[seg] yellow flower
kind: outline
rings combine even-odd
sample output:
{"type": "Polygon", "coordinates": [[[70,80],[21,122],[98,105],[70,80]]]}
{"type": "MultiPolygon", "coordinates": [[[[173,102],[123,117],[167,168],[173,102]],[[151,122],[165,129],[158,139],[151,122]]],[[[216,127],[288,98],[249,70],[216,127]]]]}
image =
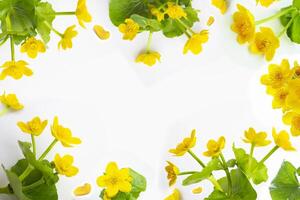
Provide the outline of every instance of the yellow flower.
{"type": "Polygon", "coordinates": [[[7,107],[13,110],[22,110],[24,107],[19,101],[16,95],[14,94],[7,94],[7,96],[4,92],[4,94],[0,96],[0,102],[6,106],[7,107]]]}
{"type": "Polygon", "coordinates": [[[219,138],[218,141],[213,140],[209,140],[207,144],[207,147],[208,151],[204,152],[203,155],[209,157],[215,157],[219,156],[219,155],[224,148],[225,146],[225,139],[223,136],[219,138]]]}
{"type": "Polygon", "coordinates": [[[151,5],[150,7],[150,11],[152,15],[156,17],[159,22],[162,22],[160,21],[164,20],[165,14],[165,12],[162,12],[157,8],[151,5]]]}
{"type": "Polygon", "coordinates": [[[212,5],[213,5],[220,10],[223,15],[227,10],[227,5],[228,7],[227,2],[226,0],[211,0],[212,5]]]}
{"type": "Polygon", "coordinates": [[[86,22],[87,23],[92,21],[92,18],[89,12],[88,12],[86,4],[86,0],[78,0],[77,8],[76,9],[75,14],[77,18],[80,25],[84,28],[85,28],[84,22],[86,22]]]}
{"type": "Polygon", "coordinates": [[[110,35],[110,32],[105,30],[102,26],[99,25],[95,25],[93,29],[94,29],[94,31],[96,34],[101,40],[105,40],[109,39],[110,35]]]}
{"type": "Polygon", "coordinates": [[[180,200],[181,199],[181,195],[179,190],[177,189],[175,189],[172,194],[164,199],[165,200],[180,200]]]}
{"type": "Polygon", "coordinates": [[[72,43],[72,39],[78,35],[76,34],[78,34],[76,30],[73,30],[77,27],[74,25],[69,27],[68,27],[65,31],[63,35],[62,34],[61,39],[59,43],[58,44],[58,48],[61,48],[65,50],[69,48],[72,48],[73,44],[72,43]]]}
{"type": "Polygon", "coordinates": [[[237,39],[238,43],[243,44],[247,42],[249,42],[253,39],[255,32],[255,21],[254,17],[250,11],[241,5],[239,4],[237,4],[238,11],[233,14],[233,23],[231,26],[232,31],[238,34],[237,37],[237,39]]]}
{"type": "Polygon", "coordinates": [[[289,81],[288,85],[289,93],[286,100],[286,104],[289,109],[293,109],[296,112],[300,113],[300,83],[300,79],[294,79],[290,81],[289,81]]]}
{"type": "Polygon", "coordinates": [[[56,169],[59,174],[64,175],[68,177],[70,177],[75,176],[78,172],[79,171],[78,168],[74,167],[73,164],[74,160],[72,156],[70,155],[66,155],[62,157],[58,154],[56,154],[53,163],[54,161],[55,167],[56,169]]]}
{"type": "Polygon", "coordinates": [[[169,2],[167,3],[168,7],[166,10],[167,15],[172,19],[179,19],[183,17],[184,18],[188,17],[187,16],[186,12],[184,10],[181,6],[178,5],[173,2],[169,2]]]}
{"type": "Polygon", "coordinates": [[[291,126],[291,134],[294,136],[299,136],[300,134],[300,114],[299,114],[295,112],[290,112],[286,113],[283,117],[283,122],[286,124],[291,126]]]}
{"type": "Polygon", "coordinates": [[[267,86],[271,86],[273,88],[280,88],[290,80],[292,73],[291,68],[290,70],[290,65],[287,59],[283,59],[280,65],[274,64],[270,64],[268,69],[269,73],[261,77],[261,83],[267,86]]]}
{"type": "Polygon", "coordinates": [[[175,184],[177,179],[177,175],[179,174],[179,170],[177,166],[176,166],[172,163],[168,161],[167,160],[168,165],[165,168],[165,169],[167,173],[167,178],[169,181],[169,186],[171,186],[175,184]]]}
{"type": "Polygon", "coordinates": [[[294,78],[300,78],[300,66],[296,60],[294,63],[294,68],[293,66],[292,73],[294,78]]]}
{"type": "Polygon", "coordinates": [[[98,177],[97,182],[98,186],[101,187],[105,187],[105,191],[108,197],[111,198],[117,195],[119,191],[122,192],[127,193],[131,191],[132,190],[132,186],[131,184],[132,178],[130,177],[129,170],[128,168],[119,169],[116,163],[112,162],[107,165],[105,174],[102,176],[98,177]]]}
{"type": "Polygon", "coordinates": [[[212,16],[210,16],[209,19],[208,19],[206,24],[208,25],[206,26],[210,26],[215,22],[215,18],[212,16]]]}
{"type": "Polygon", "coordinates": [[[287,151],[292,151],[296,150],[292,145],[290,141],[289,134],[285,131],[284,130],[280,131],[277,135],[276,129],[274,128],[273,127],[272,134],[273,138],[276,145],[287,151]]]}
{"type": "Polygon", "coordinates": [[[28,63],[22,60],[19,61],[8,61],[3,64],[0,68],[3,68],[3,70],[0,75],[0,80],[4,80],[7,76],[11,76],[13,78],[17,80],[22,78],[24,74],[26,76],[31,76],[33,73],[31,69],[27,67],[28,63]]]}
{"type": "Polygon", "coordinates": [[[277,0],[257,0],[257,2],[259,2],[262,6],[267,7],[269,7],[272,3],[276,1],[277,0]]]}
{"type": "Polygon", "coordinates": [[[39,136],[44,130],[47,125],[48,121],[46,120],[42,121],[39,117],[34,117],[32,120],[26,123],[24,122],[18,122],[17,124],[20,129],[25,133],[27,133],[35,136],[39,136]]]}
{"type": "Polygon", "coordinates": [[[26,52],[29,57],[32,58],[36,58],[39,52],[42,53],[44,53],[46,50],[45,44],[40,40],[35,39],[37,38],[31,37],[30,37],[22,44],[21,48],[21,52],[24,53],[26,52]]]}
{"type": "Polygon", "coordinates": [[[161,55],[157,52],[145,52],[147,53],[143,53],[137,56],[139,57],[136,58],[136,62],[138,63],[140,62],[145,64],[146,65],[150,66],[150,67],[156,64],[157,61],[161,61],[160,60],[161,55]]]}
{"type": "Polygon", "coordinates": [[[278,89],[274,89],[268,86],[267,93],[273,96],[273,98],[272,105],[273,109],[283,108],[284,112],[287,109],[286,100],[288,96],[289,92],[288,88],[284,87],[278,89]]]}
{"type": "Polygon", "coordinates": [[[250,50],[252,53],[261,54],[265,56],[267,61],[268,61],[272,60],[275,54],[276,50],[280,45],[280,41],[279,40],[272,30],[272,29],[265,27],[261,27],[260,30],[260,32],[257,32],[254,37],[254,39],[250,45],[250,50]]]}
{"type": "Polygon", "coordinates": [[[170,149],[169,152],[177,156],[182,156],[188,151],[195,146],[196,142],[196,136],[195,138],[196,130],[192,130],[191,135],[190,137],[184,139],[182,142],[177,145],[175,149],[170,149]]]}
{"type": "Polygon", "coordinates": [[[139,31],[140,28],[138,24],[133,20],[129,18],[124,21],[126,22],[119,25],[119,30],[122,34],[123,32],[123,39],[126,40],[133,40],[136,36],[139,31]]]}
{"type": "Polygon", "coordinates": [[[202,193],[203,189],[202,187],[198,187],[192,190],[193,195],[194,194],[198,194],[202,193]]]}
{"type": "Polygon", "coordinates": [[[199,33],[194,34],[189,38],[184,47],[183,52],[185,54],[189,51],[190,51],[194,54],[199,54],[202,50],[202,44],[206,43],[208,41],[209,35],[208,31],[206,30],[204,30],[199,33]]]}
{"type": "Polygon", "coordinates": [[[51,132],[54,137],[59,141],[61,142],[64,147],[72,147],[72,145],[80,144],[81,142],[82,141],[78,138],[72,136],[72,133],[70,129],[68,128],[66,128],[59,124],[57,116],[56,118],[55,116],[53,124],[51,127],[51,132]]]}
{"type": "Polygon", "coordinates": [[[267,133],[265,132],[260,132],[256,133],[256,132],[253,128],[249,128],[249,130],[247,131],[245,131],[245,139],[242,140],[246,143],[249,143],[257,147],[261,147],[269,145],[272,142],[269,140],[267,140],[267,133]]]}
{"type": "Polygon", "coordinates": [[[83,196],[89,194],[91,191],[91,184],[87,183],[85,183],[85,184],[76,188],[73,193],[74,193],[75,196],[83,196]]]}

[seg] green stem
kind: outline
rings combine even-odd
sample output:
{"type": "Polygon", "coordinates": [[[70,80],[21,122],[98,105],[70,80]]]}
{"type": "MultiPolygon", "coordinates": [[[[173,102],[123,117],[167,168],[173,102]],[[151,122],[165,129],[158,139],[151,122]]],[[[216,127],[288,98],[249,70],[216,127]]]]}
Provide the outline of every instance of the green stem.
{"type": "Polygon", "coordinates": [[[15,61],[15,52],[14,39],[13,35],[8,36],[10,37],[10,41],[11,55],[11,60],[14,61],[15,61]]]}
{"type": "Polygon", "coordinates": [[[9,110],[9,109],[6,105],[1,112],[0,110],[0,117],[4,116],[9,110]]]}
{"type": "Polygon", "coordinates": [[[40,157],[38,160],[40,161],[44,159],[56,144],[58,141],[59,140],[55,139],[53,141],[44,152],[40,157]]]}
{"type": "Polygon", "coordinates": [[[146,48],[146,52],[149,53],[150,52],[150,48],[152,41],[153,36],[153,32],[149,31],[149,35],[146,48]]]}
{"type": "Polygon", "coordinates": [[[35,188],[45,183],[44,179],[42,177],[41,179],[30,185],[26,186],[23,187],[23,191],[27,191],[35,188]]]}
{"type": "Polygon", "coordinates": [[[255,25],[260,25],[267,22],[278,18],[284,15],[292,10],[294,10],[297,8],[292,7],[291,8],[283,10],[277,13],[276,14],[266,18],[259,20],[255,22],[255,25]]]}
{"type": "Polygon", "coordinates": [[[270,159],[270,157],[275,151],[279,149],[279,145],[278,147],[277,145],[271,149],[269,153],[265,155],[265,157],[258,163],[260,164],[264,163],[269,157],[270,159]]]}
{"type": "Polygon", "coordinates": [[[293,22],[293,21],[297,15],[296,15],[292,17],[288,23],[284,28],[278,35],[279,38],[284,34],[291,25],[293,22]]]}
{"type": "Polygon", "coordinates": [[[201,165],[204,169],[206,167],[204,163],[190,150],[188,150],[188,153],[201,165]]]}
{"type": "Polygon", "coordinates": [[[208,179],[214,186],[216,189],[222,192],[223,192],[223,190],[221,186],[217,180],[215,179],[213,175],[211,175],[208,179]]]}
{"type": "Polygon", "coordinates": [[[184,23],[181,19],[177,19],[178,22],[188,30],[193,34],[196,34],[191,28],[184,23]]]}
{"type": "Polygon", "coordinates": [[[199,172],[197,171],[186,171],[185,172],[181,172],[177,175],[181,176],[184,175],[189,175],[194,174],[199,172]]]}
{"type": "Polygon", "coordinates": [[[55,33],[59,36],[62,37],[63,37],[63,34],[61,33],[51,26],[51,24],[50,24],[46,21],[44,21],[44,24],[55,33]]]}
{"type": "Polygon", "coordinates": [[[228,195],[231,196],[232,192],[232,181],[228,166],[224,157],[222,153],[220,153],[221,163],[222,163],[224,167],[224,171],[225,171],[228,182],[229,187],[228,188],[228,195]]]}
{"type": "Polygon", "coordinates": [[[32,146],[33,148],[33,153],[36,159],[36,147],[35,136],[33,135],[31,135],[32,146]]]}
{"type": "Polygon", "coordinates": [[[10,36],[6,36],[5,39],[4,37],[0,43],[0,47],[1,46],[6,42],[9,37],[10,36]]]}
{"type": "Polygon", "coordinates": [[[32,169],[31,165],[28,165],[28,166],[25,170],[19,177],[19,178],[21,182],[31,173],[33,168],[32,169]]]}
{"type": "Polygon", "coordinates": [[[0,194],[12,194],[12,192],[9,187],[10,186],[5,186],[7,187],[0,188],[0,194]]]}
{"type": "Polygon", "coordinates": [[[252,161],[254,151],[255,145],[256,144],[251,144],[250,155],[250,157],[248,163],[248,172],[250,172],[251,171],[252,161]]]}
{"type": "Polygon", "coordinates": [[[68,15],[74,15],[77,13],[73,11],[69,11],[71,12],[55,12],[55,15],[65,16],[68,15]]]}

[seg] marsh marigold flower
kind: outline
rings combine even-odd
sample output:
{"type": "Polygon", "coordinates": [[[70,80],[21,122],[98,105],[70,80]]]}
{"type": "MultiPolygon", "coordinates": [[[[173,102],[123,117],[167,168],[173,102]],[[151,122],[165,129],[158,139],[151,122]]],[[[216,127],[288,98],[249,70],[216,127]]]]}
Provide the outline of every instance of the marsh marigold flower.
{"type": "Polygon", "coordinates": [[[132,182],[132,177],[130,177],[129,170],[128,168],[119,169],[116,163],[112,162],[107,165],[105,173],[103,176],[98,177],[97,182],[97,183],[99,187],[104,187],[106,193],[109,198],[111,198],[117,195],[119,191],[122,192],[127,193],[131,191],[132,189],[131,180],[132,182]]]}
{"type": "Polygon", "coordinates": [[[207,148],[208,150],[202,154],[205,156],[210,157],[215,157],[219,156],[222,150],[224,149],[225,145],[225,139],[223,136],[219,138],[218,141],[213,140],[209,140],[207,144],[207,148]]]}
{"type": "Polygon", "coordinates": [[[22,132],[30,134],[35,136],[39,136],[44,130],[48,123],[48,121],[46,120],[42,121],[39,117],[34,117],[31,121],[24,123],[26,122],[19,122],[17,123],[18,127],[22,130],[22,132]]]}
{"type": "Polygon", "coordinates": [[[105,40],[109,39],[110,35],[110,32],[105,30],[102,26],[98,25],[95,25],[93,29],[96,34],[101,40],[105,40]]]}
{"type": "Polygon", "coordinates": [[[27,53],[27,55],[31,58],[36,58],[39,52],[40,53],[44,53],[46,50],[45,44],[40,40],[35,39],[37,38],[31,37],[30,36],[21,46],[21,52],[23,53],[27,53]]]}
{"type": "Polygon", "coordinates": [[[294,78],[300,78],[300,66],[296,60],[294,63],[294,66],[292,70],[292,74],[294,78]]]}
{"type": "Polygon", "coordinates": [[[74,193],[75,196],[83,196],[89,194],[91,191],[91,184],[87,183],[85,183],[85,184],[76,188],[73,193],[74,193]]]}
{"type": "Polygon", "coordinates": [[[87,23],[92,21],[92,17],[88,11],[86,4],[86,0],[79,0],[77,4],[77,7],[75,13],[76,16],[80,25],[84,28],[85,28],[85,27],[84,23],[86,22],[87,23]]]}
{"type": "Polygon", "coordinates": [[[164,200],[180,200],[181,199],[181,195],[179,190],[177,189],[175,189],[172,194],[165,198],[164,200]]]}
{"type": "Polygon", "coordinates": [[[271,28],[263,27],[261,27],[259,32],[256,33],[253,40],[250,45],[250,50],[251,52],[256,54],[260,54],[264,55],[267,61],[268,61],[272,60],[275,54],[276,50],[280,45],[280,41],[279,40],[272,30],[271,28]]]}
{"type": "Polygon", "coordinates": [[[4,92],[4,94],[0,96],[0,102],[10,109],[18,111],[16,110],[22,110],[24,107],[19,101],[16,95],[14,94],[7,94],[7,96],[4,92]]]}
{"type": "Polygon", "coordinates": [[[133,40],[136,36],[138,33],[140,28],[138,24],[133,20],[129,18],[124,21],[126,22],[119,25],[119,30],[122,34],[123,32],[123,39],[126,40],[133,40]]]}
{"type": "Polygon", "coordinates": [[[160,21],[164,20],[165,14],[165,12],[163,12],[157,8],[151,5],[149,6],[151,14],[156,17],[159,22],[162,22],[160,21]]]}
{"type": "Polygon", "coordinates": [[[273,89],[275,88],[268,87],[267,92],[269,94],[273,96],[272,106],[274,110],[275,109],[282,108],[284,111],[288,109],[287,108],[286,100],[289,94],[289,89],[287,87],[283,87],[278,89],[273,89]]]}
{"type": "Polygon", "coordinates": [[[290,112],[286,113],[283,117],[283,122],[286,124],[291,126],[291,134],[294,136],[299,136],[300,134],[300,114],[299,114],[295,112],[290,112]]]}
{"type": "Polygon", "coordinates": [[[13,78],[17,80],[22,78],[24,74],[26,76],[31,76],[33,73],[31,69],[27,67],[28,63],[22,60],[19,61],[8,61],[3,64],[0,68],[4,68],[3,69],[0,75],[0,80],[4,80],[7,76],[11,76],[13,78]]]}
{"type": "Polygon", "coordinates": [[[75,176],[78,172],[79,171],[78,168],[73,166],[74,159],[73,158],[71,155],[66,155],[62,157],[58,154],[56,154],[53,163],[54,161],[55,167],[56,169],[59,174],[64,175],[68,177],[70,177],[75,176]]]}
{"type": "Polygon", "coordinates": [[[223,15],[227,10],[228,5],[227,4],[227,0],[211,0],[212,5],[213,5],[220,10],[223,15]]]}
{"type": "Polygon", "coordinates": [[[237,39],[238,43],[243,44],[247,42],[249,42],[253,39],[255,32],[255,21],[254,17],[250,11],[241,5],[239,4],[237,4],[238,11],[233,14],[233,23],[231,26],[232,31],[238,34],[237,37],[237,39]]]}
{"type": "Polygon", "coordinates": [[[290,80],[288,84],[289,93],[286,99],[286,104],[288,108],[294,110],[296,112],[300,113],[300,79],[292,79],[294,80],[290,80]]]}
{"type": "Polygon", "coordinates": [[[257,2],[261,4],[261,5],[265,7],[269,7],[272,3],[276,1],[277,0],[257,0],[257,2]]]}
{"type": "Polygon", "coordinates": [[[81,140],[78,138],[72,136],[72,133],[70,129],[68,128],[66,128],[59,124],[58,118],[56,117],[55,116],[53,124],[51,127],[51,132],[53,136],[54,137],[59,141],[61,142],[64,147],[72,147],[72,145],[76,145],[81,143],[81,140]]]}
{"type": "Polygon", "coordinates": [[[72,39],[77,36],[78,32],[75,30],[74,30],[76,27],[76,25],[72,25],[74,26],[71,26],[66,29],[64,33],[61,37],[61,39],[59,43],[58,44],[58,48],[61,48],[65,50],[69,48],[73,48],[71,47],[73,46],[72,39]]]}
{"type": "Polygon", "coordinates": [[[184,47],[183,52],[185,54],[189,51],[190,51],[194,54],[199,54],[202,50],[202,44],[206,43],[207,42],[209,38],[209,34],[207,30],[204,30],[199,33],[194,34],[189,38],[184,47]]]}
{"type": "Polygon", "coordinates": [[[187,17],[187,15],[183,8],[179,5],[175,4],[177,3],[172,2],[168,2],[167,4],[168,6],[166,10],[167,15],[172,19],[176,19],[185,18],[187,17]]]}
{"type": "Polygon", "coordinates": [[[144,52],[146,53],[142,53],[137,56],[136,61],[137,63],[141,63],[140,62],[145,64],[146,65],[150,66],[150,67],[156,64],[157,61],[160,61],[161,55],[157,52],[144,52]]]}
{"type": "Polygon", "coordinates": [[[245,138],[242,140],[246,143],[249,143],[257,147],[261,147],[269,145],[272,142],[269,140],[267,140],[267,133],[265,132],[260,132],[256,133],[256,132],[253,128],[249,128],[249,130],[247,131],[245,131],[245,138]]]}
{"type": "Polygon", "coordinates": [[[179,174],[179,170],[177,166],[176,166],[172,163],[168,161],[167,160],[168,165],[165,168],[165,169],[167,173],[167,178],[169,181],[169,186],[171,186],[175,184],[177,179],[177,175],[179,174]]]}
{"type": "Polygon", "coordinates": [[[170,149],[169,152],[177,156],[182,156],[192,148],[194,147],[196,143],[196,139],[195,134],[196,134],[196,130],[192,130],[191,135],[190,137],[185,138],[182,142],[177,145],[175,149],[170,149]]]}
{"type": "Polygon", "coordinates": [[[273,128],[272,133],[273,138],[275,143],[278,147],[280,147],[286,151],[294,151],[295,149],[292,145],[290,141],[290,139],[289,134],[285,131],[283,130],[278,133],[277,133],[275,128],[273,128]]]}

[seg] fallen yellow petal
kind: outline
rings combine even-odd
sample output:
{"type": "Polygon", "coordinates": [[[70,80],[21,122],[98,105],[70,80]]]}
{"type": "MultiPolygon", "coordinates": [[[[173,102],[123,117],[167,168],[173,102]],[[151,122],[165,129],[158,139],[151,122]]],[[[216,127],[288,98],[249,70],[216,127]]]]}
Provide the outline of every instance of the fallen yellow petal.
{"type": "Polygon", "coordinates": [[[77,196],[83,196],[89,194],[91,191],[91,184],[87,183],[84,184],[84,185],[77,187],[74,191],[74,195],[77,196]]]}
{"type": "Polygon", "coordinates": [[[198,194],[202,193],[203,189],[202,187],[199,187],[192,190],[193,195],[194,194],[198,194]]]}
{"type": "Polygon", "coordinates": [[[109,39],[110,35],[110,32],[105,30],[102,26],[99,25],[95,25],[93,29],[94,29],[94,31],[96,34],[101,40],[105,40],[109,39]]]}
{"type": "Polygon", "coordinates": [[[210,16],[207,22],[207,26],[211,26],[215,21],[215,18],[212,16],[210,16]]]}

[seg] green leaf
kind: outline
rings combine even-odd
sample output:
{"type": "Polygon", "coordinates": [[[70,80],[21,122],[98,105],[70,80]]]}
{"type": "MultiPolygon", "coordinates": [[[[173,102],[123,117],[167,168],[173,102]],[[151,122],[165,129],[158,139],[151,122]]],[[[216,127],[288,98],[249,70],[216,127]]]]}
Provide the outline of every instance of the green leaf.
{"type": "Polygon", "coordinates": [[[39,3],[36,8],[36,16],[37,30],[39,34],[45,43],[47,43],[50,41],[50,37],[51,29],[44,23],[47,22],[51,26],[55,18],[55,12],[52,7],[52,5],[46,2],[41,2],[43,3],[39,3]]]}
{"type": "Polygon", "coordinates": [[[274,179],[271,184],[270,190],[271,196],[273,200],[281,200],[285,199],[292,200],[299,200],[300,198],[300,185],[298,179],[296,175],[297,172],[296,169],[290,162],[284,161],[282,164],[280,169],[278,173],[274,179]]]}
{"type": "Polygon", "coordinates": [[[135,14],[131,16],[131,19],[135,21],[139,25],[142,30],[148,30],[146,31],[156,32],[161,30],[161,26],[159,22],[155,19],[149,19],[145,17],[135,14]]]}
{"type": "Polygon", "coordinates": [[[146,190],[147,184],[145,177],[141,175],[132,169],[129,169],[129,173],[132,178],[132,180],[131,185],[132,183],[132,189],[131,193],[133,193],[137,195],[139,195],[139,193],[144,192],[146,190]]]}
{"type": "Polygon", "coordinates": [[[300,9],[300,0],[293,0],[293,4],[292,5],[296,7],[298,9],[300,9]]]}
{"type": "MultiPolygon", "coordinates": [[[[297,10],[292,10],[286,14],[281,16],[280,19],[281,24],[284,26],[286,26],[294,16],[298,14],[297,10]]],[[[282,8],[281,11],[282,12],[285,10],[291,9],[292,6],[287,6],[289,7],[282,8]]]]}
{"type": "Polygon", "coordinates": [[[300,44],[300,15],[299,15],[295,17],[291,26],[288,28],[287,33],[288,37],[292,40],[290,41],[300,44]]]}
{"type": "Polygon", "coordinates": [[[217,170],[219,166],[219,160],[216,158],[215,158],[211,160],[202,171],[191,175],[188,177],[183,181],[183,185],[185,186],[193,184],[198,183],[210,177],[212,172],[215,170],[217,170]]]}

